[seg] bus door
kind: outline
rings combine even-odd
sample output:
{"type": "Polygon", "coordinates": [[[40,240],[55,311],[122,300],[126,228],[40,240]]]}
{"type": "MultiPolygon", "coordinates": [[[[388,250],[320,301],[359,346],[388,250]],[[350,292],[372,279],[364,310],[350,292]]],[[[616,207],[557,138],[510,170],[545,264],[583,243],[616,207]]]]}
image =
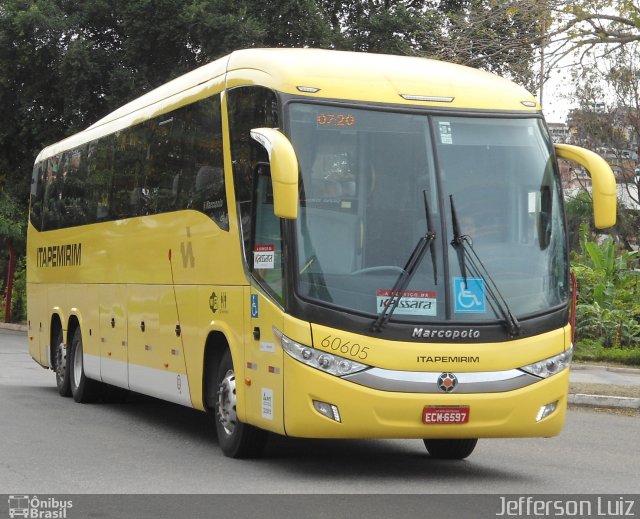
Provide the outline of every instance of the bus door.
{"type": "Polygon", "coordinates": [[[280,221],[274,214],[269,165],[259,164],[256,169],[256,180],[254,190],[254,207],[252,213],[252,250],[248,257],[252,274],[252,284],[247,293],[245,319],[247,332],[245,342],[245,370],[246,410],[249,421],[265,429],[284,434],[283,411],[283,351],[276,343],[273,330],[274,326],[281,330],[283,325],[283,311],[281,307],[283,275],[282,256],[282,243],[280,221]]]}

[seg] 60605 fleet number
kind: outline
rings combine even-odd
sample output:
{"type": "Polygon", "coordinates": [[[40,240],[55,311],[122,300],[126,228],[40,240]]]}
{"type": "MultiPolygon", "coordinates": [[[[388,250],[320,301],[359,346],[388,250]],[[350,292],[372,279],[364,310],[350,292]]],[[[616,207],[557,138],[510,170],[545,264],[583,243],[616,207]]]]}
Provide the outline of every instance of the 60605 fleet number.
{"type": "Polygon", "coordinates": [[[363,346],[357,343],[351,343],[350,341],[329,335],[322,339],[320,346],[324,349],[363,360],[367,359],[369,347],[367,346],[363,346]]]}

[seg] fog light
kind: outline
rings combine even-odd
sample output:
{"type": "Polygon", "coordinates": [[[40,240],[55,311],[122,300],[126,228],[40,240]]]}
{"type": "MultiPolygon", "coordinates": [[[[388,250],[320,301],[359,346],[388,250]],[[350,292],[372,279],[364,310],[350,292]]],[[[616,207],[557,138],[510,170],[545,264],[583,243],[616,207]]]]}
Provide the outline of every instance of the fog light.
{"type": "Polygon", "coordinates": [[[337,422],[341,422],[340,415],[337,406],[324,402],[313,400],[314,409],[324,416],[337,422]]]}
{"type": "Polygon", "coordinates": [[[551,414],[556,410],[558,404],[558,400],[553,402],[545,405],[541,407],[537,414],[536,419],[537,423],[551,414]]]}

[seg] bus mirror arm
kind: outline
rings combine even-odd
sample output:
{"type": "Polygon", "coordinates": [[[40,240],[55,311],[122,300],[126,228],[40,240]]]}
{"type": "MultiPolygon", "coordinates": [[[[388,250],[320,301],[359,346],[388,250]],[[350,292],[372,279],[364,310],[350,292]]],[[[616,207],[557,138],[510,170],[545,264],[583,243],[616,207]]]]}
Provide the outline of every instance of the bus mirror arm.
{"type": "Polygon", "coordinates": [[[615,177],[608,163],[596,153],[577,146],[565,144],[554,144],[557,157],[575,162],[584,167],[591,176],[594,219],[595,227],[601,229],[613,226],[616,222],[616,203],[617,199],[615,177]]]}
{"type": "Polygon", "coordinates": [[[296,219],[298,214],[298,160],[290,141],[278,130],[271,128],[257,128],[250,131],[251,137],[265,148],[269,156],[274,202],[274,212],[277,217],[288,219],[296,219]]]}

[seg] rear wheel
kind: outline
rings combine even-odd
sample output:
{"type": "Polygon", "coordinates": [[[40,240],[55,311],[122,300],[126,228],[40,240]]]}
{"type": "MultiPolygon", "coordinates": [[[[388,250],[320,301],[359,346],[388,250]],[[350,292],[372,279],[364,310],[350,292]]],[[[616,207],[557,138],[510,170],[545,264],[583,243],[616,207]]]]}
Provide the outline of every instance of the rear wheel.
{"type": "Polygon", "coordinates": [[[243,423],[238,419],[236,412],[236,379],[230,351],[227,349],[223,355],[217,370],[216,382],[217,392],[215,403],[215,422],[219,445],[226,456],[233,458],[252,458],[260,455],[266,443],[267,437],[267,432],[247,424],[243,423]]]}
{"type": "Polygon", "coordinates": [[[460,460],[469,456],[473,451],[477,443],[478,439],[423,439],[424,443],[431,457],[438,459],[455,459],[460,460]]]}
{"type": "Polygon", "coordinates": [[[70,379],[70,372],[68,358],[68,349],[66,344],[64,343],[62,330],[60,328],[55,335],[54,366],[56,378],[56,385],[60,395],[66,397],[71,396],[70,379]]]}
{"type": "Polygon", "coordinates": [[[81,403],[89,402],[96,399],[100,389],[101,383],[87,378],[84,373],[82,335],[79,326],[75,331],[72,339],[69,360],[69,365],[71,373],[70,380],[71,392],[75,401],[81,403]]]}

